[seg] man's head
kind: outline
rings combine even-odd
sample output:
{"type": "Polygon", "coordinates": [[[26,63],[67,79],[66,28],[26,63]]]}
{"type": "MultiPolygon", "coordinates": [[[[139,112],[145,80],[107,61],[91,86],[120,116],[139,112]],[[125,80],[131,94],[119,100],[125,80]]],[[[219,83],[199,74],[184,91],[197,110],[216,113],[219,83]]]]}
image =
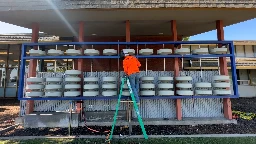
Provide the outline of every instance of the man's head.
{"type": "Polygon", "coordinates": [[[128,56],[130,54],[125,50],[123,50],[123,52],[124,56],[128,56]]]}

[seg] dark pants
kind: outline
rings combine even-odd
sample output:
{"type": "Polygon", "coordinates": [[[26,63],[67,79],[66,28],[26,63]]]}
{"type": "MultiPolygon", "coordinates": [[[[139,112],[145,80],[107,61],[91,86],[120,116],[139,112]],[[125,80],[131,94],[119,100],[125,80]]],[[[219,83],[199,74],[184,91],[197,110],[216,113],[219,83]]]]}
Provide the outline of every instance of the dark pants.
{"type": "Polygon", "coordinates": [[[140,102],[139,95],[139,73],[135,73],[133,74],[132,74],[129,76],[128,77],[132,90],[137,104],[138,103],[140,102]]]}

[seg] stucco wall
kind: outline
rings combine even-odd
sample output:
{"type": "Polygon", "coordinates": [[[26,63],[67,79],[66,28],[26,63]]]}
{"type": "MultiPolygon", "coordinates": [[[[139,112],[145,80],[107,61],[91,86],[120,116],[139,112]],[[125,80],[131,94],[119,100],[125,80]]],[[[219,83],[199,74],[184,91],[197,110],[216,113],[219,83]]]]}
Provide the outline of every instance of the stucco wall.
{"type": "MultiPolygon", "coordinates": [[[[188,0],[135,0],[49,0],[53,4],[59,9],[69,9],[92,8],[159,8],[178,7],[176,8],[185,7],[213,7],[224,8],[222,7],[231,8],[249,8],[256,7],[255,2],[256,4],[256,0],[247,0],[245,1],[237,0],[192,0],[194,1],[188,0]]],[[[46,0],[0,0],[0,11],[19,10],[37,10],[54,9],[50,5],[46,0]]]]}

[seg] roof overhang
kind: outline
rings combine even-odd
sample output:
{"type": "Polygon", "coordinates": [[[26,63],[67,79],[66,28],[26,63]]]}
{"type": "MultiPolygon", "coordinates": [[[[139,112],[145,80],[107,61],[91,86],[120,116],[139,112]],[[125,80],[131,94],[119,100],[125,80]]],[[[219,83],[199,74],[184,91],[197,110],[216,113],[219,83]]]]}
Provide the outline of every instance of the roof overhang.
{"type": "Polygon", "coordinates": [[[224,26],[228,26],[234,24],[251,19],[256,18],[256,9],[242,9],[220,8],[167,8],[165,9],[106,9],[108,10],[100,9],[87,9],[65,10],[38,10],[28,11],[30,10],[22,11],[2,11],[0,14],[0,21],[27,28],[32,28],[32,23],[37,22],[40,26],[40,31],[53,35],[64,36],[76,36],[78,33],[78,25],[79,21],[85,21],[85,35],[88,36],[94,34],[98,36],[125,36],[125,21],[130,19],[131,27],[131,35],[159,35],[159,33],[163,33],[163,35],[172,35],[171,30],[171,20],[177,20],[177,25],[178,35],[187,36],[191,36],[213,30],[216,28],[216,20],[224,20],[224,26]]]}

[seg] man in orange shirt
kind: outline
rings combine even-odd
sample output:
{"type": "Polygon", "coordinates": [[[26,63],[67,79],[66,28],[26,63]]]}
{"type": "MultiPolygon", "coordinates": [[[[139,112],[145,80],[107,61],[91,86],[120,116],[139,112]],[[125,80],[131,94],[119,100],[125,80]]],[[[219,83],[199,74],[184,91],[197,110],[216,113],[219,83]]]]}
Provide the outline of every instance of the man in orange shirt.
{"type": "Polygon", "coordinates": [[[133,93],[134,94],[137,105],[141,104],[140,103],[139,94],[139,68],[141,65],[137,58],[133,56],[129,55],[129,53],[123,50],[124,59],[123,62],[123,66],[124,72],[128,77],[133,93]]]}

